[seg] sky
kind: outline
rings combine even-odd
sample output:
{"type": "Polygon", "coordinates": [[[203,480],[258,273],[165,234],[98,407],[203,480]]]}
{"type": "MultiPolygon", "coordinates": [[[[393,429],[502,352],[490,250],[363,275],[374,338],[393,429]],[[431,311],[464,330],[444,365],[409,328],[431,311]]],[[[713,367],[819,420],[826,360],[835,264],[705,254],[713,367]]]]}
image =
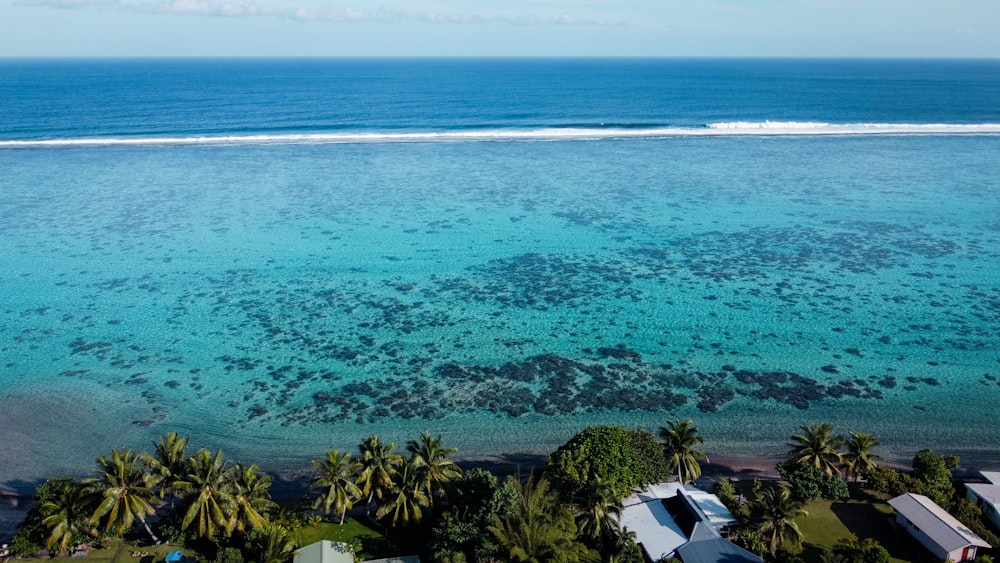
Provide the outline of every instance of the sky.
{"type": "Polygon", "coordinates": [[[953,57],[1000,58],[1000,0],[422,0],[0,0],[0,57],[273,56],[353,57],[358,56],[507,56],[802,57],[953,57]]]}

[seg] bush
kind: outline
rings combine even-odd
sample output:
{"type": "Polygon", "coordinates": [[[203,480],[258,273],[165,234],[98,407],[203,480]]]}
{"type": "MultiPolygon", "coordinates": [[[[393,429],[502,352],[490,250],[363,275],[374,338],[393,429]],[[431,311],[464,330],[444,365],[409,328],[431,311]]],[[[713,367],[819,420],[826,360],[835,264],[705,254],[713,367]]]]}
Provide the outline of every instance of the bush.
{"type": "Polygon", "coordinates": [[[856,535],[851,534],[837,542],[833,552],[835,558],[827,558],[824,563],[832,563],[836,561],[844,563],[889,563],[891,559],[889,552],[875,539],[869,538],[859,541],[856,535]]]}
{"type": "Polygon", "coordinates": [[[718,497],[723,504],[733,515],[739,517],[742,512],[742,508],[736,495],[736,487],[732,480],[724,478],[715,482],[711,487],[710,492],[718,497]]]}
{"type": "Polygon", "coordinates": [[[878,492],[894,496],[899,496],[908,492],[905,476],[897,470],[887,467],[879,465],[875,465],[868,471],[864,475],[868,488],[878,492]]]}
{"type": "Polygon", "coordinates": [[[588,487],[603,481],[612,487],[619,498],[626,496],[632,487],[647,483],[652,473],[648,452],[637,452],[633,440],[643,440],[633,436],[633,432],[619,426],[587,427],[557,449],[551,456],[548,468],[550,479],[564,499],[573,499],[588,487]]]}
{"type": "Polygon", "coordinates": [[[849,498],[849,491],[846,483],[839,475],[828,475],[809,465],[790,460],[779,464],[777,468],[780,475],[790,483],[793,495],[801,501],[805,501],[823,499],[840,500],[849,498]]]}

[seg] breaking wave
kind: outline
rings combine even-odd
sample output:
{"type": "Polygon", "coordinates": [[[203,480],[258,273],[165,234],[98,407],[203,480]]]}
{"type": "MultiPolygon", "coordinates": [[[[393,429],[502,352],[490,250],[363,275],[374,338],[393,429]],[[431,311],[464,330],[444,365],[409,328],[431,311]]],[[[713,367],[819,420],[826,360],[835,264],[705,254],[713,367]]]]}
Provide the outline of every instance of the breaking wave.
{"type": "Polygon", "coordinates": [[[836,124],[820,122],[768,121],[734,121],[711,123],[698,127],[558,127],[527,129],[480,129],[414,132],[361,132],[213,135],[126,137],[106,137],[24,140],[0,140],[0,149],[35,148],[155,146],[303,144],[326,144],[472,142],[551,141],[570,141],[712,136],[807,136],[830,135],[851,136],[874,135],[1000,135],[1000,123],[966,124],[908,124],[874,123],[836,124]]]}

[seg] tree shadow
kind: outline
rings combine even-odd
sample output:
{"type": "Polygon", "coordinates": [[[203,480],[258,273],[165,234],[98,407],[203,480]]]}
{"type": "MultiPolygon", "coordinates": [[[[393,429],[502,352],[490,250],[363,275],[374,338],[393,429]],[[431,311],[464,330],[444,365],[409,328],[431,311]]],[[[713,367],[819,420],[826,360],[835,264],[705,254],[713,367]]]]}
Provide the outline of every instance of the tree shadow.
{"type": "Polygon", "coordinates": [[[920,561],[924,552],[916,542],[907,533],[896,526],[891,515],[881,511],[871,502],[833,502],[830,509],[850,532],[862,540],[869,538],[873,538],[886,548],[893,558],[908,561],[920,561]]]}

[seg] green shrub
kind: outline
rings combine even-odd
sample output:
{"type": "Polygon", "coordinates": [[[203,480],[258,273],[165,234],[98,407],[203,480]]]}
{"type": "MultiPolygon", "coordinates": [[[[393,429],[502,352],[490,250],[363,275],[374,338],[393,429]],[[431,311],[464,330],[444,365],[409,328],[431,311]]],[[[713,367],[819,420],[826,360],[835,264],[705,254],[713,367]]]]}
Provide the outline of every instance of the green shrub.
{"type": "Polygon", "coordinates": [[[828,475],[807,464],[799,463],[793,459],[785,462],[778,464],[777,469],[782,478],[788,481],[791,486],[793,495],[801,501],[824,499],[841,500],[849,498],[849,490],[845,481],[839,475],[828,475]]]}

